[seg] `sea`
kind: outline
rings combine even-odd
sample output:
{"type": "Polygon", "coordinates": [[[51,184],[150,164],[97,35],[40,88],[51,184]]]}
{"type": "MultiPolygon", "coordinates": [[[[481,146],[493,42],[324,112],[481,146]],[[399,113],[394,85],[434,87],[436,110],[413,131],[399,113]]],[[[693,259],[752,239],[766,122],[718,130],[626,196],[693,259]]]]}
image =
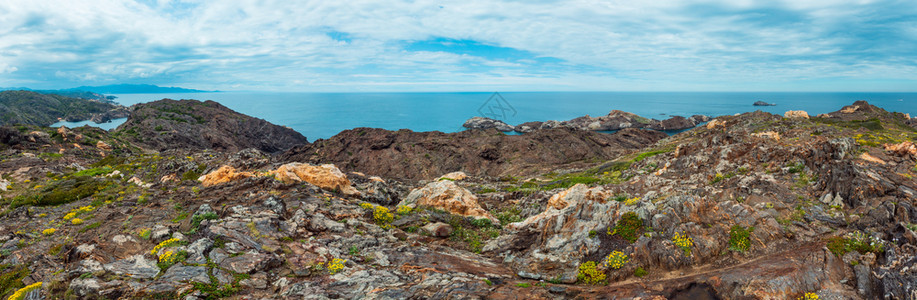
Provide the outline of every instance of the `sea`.
{"type": "MultiPolygon", "coordinates": [[[[644,117],[661,120],[677,115],[686,117],[698,114],[715,117],[759,110],[782,115],[787,110],[804,110],[813,115],[835,111],[858,100],[865,100],[886,110],[907,113],[917,117],[917,93],[802,93],[780,92],[468,92],[430,93],[276,93],[254,92],[216,92],[211,93],[155,94],[120,94],[115,101],[125,106],[167,98],[176,99],[214,100],[235,111],[294,129],[304,135],[311,141],[328,138],[344,130],[360,127],[369,127],[399,130],[456,132],[463,130],[462,124],[471,117],[484,116],[502,120],[509,124],[516,125],[527,121],[567,120],[585,115],[596,116],[606,115],[612,110],[620,110],[634,113],[644,117]],[[752,106],[757,101],[772,103],[777,106],[752,106]]],[[[90,122],[61,122],[54,125],[73,127],[90,125],[112,130],[127,119],[116,119],[109,123],[97,124],[90,122]]]]}

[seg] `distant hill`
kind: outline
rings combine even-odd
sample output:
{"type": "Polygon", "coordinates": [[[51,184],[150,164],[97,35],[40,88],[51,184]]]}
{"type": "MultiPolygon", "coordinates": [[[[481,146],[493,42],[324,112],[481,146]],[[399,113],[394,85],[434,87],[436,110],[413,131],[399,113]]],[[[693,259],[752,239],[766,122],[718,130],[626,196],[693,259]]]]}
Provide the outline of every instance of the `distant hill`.
{"type": "Polygon", "coordinates": [[[103,102],[108,102],[114,104],[113,100],[117,98],[116,96],[107,96],[103,94],[83,90],[75,89],[77,88],[71,89],[45,90],[34,90],[29,88],[21,87],[16,88],[0,88],[0,91],[9,90],[15,90],[30,91],[39,93],[44,94],[53,94],[68,97],[102,101],[103,102]]]}
{"type": "Polygon", "coordinates": [[[30,91],[18,90],[20,91],[0,91],[0,125],[25,124],[29,125],[48,126],[59,121],[59,118],[69,121],[95,120],[103,123],[109,119],[126,117],[128,112],[125,107],[118,105],[100,101],[75,98],[52,94],[46,94],[30,91]]]}
{"type": "Polygon", "coordinates": [[[94,86],[81,86],[70,90],[81,90],[104,94],[132,94],[155,93],[188,93],[211,92],[202,90],[182,88],[180,87],[162,87],[154,85],[144,84],[115,84],[117,85],[94,86]]]}

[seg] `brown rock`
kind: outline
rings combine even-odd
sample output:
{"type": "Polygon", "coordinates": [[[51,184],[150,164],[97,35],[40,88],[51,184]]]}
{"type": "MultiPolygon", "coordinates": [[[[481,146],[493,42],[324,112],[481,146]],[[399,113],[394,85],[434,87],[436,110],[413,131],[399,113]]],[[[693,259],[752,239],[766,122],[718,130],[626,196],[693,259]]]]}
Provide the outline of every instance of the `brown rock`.
{"type": "Polygon", "coordinates": [[[805,111],[799,110],[797,111],[789,111],[785,112],[784,117],[789,118],[800,118],[809,119],[809,114],[805,111]]]}
{"type": "Polygon", "coordinates": [[[207,174],[203,176],[198,179],[206,187],[228,182],[238,180],[255,176],[255,174],[248,172],[237,172],[236,169],[230,166],[224,165],[217,170],[207,174]]]}
{"type": "Polygon", "coordinates": [[[360,192],[355,189],[347,178],[345,174],[332,164],[325,164],[318,166],[300,163],[290,163],[281,166],[276,170],[269,172],[278,180],[285,183],[301,182],[304,181],[320,187],[327,190],[337,190],[346,195],[351,196],[359,196],[360,192]]]}
{"type": "Polygon", "coordinates": [[[780,140],[780,135],[778,132],[768,131],[770,132],[753,133],[752,136],[763,138],[769,138],[778,141],[780,140]]]}
{"type": "Polygon", "coordinates": [[[917,159],[917,144],[912,142],[906,141],[898,144],[885,144],[884,146],[885,150],[893,153],[899,156],[909,156],[913,158],[917,159]]]}
{"type": "Polygon", "coordinates": [[[871,155],[867,152],[865,152],[859,156],[860,159],[871,162],[885,165],[887,163],[881,159],[871,155]]]}
{"type": "Polygon", "coordinates": [[[415,189],[399,204],[413,207],[419,205],[428,206],[442,209],[454,214],[477,218],[485,218],[490,219],[494,224],[500,222],[480,206],[475,195],[466,189],[458,186],[454,182],[447,180],[443,180],[430,183],[420,189],[415,189]]]}
{"type": "Polygon", "coordinates": [[[459,171],[455,172],[452,172],[444,175],[439,178],[439,180],[445,179],[449,180],[458,181],[463,180],[468,177],[467,176],[464,172],[459,171]]]}
{"type": "Polygon", "coordinates": [[[102,141],[98,141],[96,144],[96,148],[97,148],[104,151],[111,151],[113,148],[108,144],[102,141]]]}
{"type": "Polygon", "coordinates": [[[428,233],[432,236],[439,237],[448,237],[452,234],[453,230],[452,226],[446,223],[436,222],[437,223],[432,223],[425,225],[420,229],[428,233]]]}

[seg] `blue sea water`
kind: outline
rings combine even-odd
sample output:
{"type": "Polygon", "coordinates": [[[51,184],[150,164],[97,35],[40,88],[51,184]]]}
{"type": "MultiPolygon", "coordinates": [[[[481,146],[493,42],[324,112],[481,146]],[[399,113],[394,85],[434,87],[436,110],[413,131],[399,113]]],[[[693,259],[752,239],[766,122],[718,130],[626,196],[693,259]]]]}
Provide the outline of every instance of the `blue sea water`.
{"type": "MultiPolygon", "coordinates": [[[[788,93],[766,92],[515,92],[499,93],[504,101],[493,98],[494,94],[474,92],[462,93],[269,93],[221,92],[216,93],[164,94],[120,94],[115,101],[125,105],[154,101],[165,98],[182,99],[214,100],[236,111],[280,125],[288,126],[303,134],[311,141],[321,138],[328,138],[343,130],[359,127],[374,127],[395,130],[404,128],[416,131],[434,131],[453,132],[463,130],[461,126],[468,118],[492,112],[506,112],[499,118],[512,125],[529,121],[566,120],[585,115],[600,116],[616,109],[635,113],[648,118],[663,119],[673,115],[688,116],[698,114],[717,116],[760,110],[772,113],[781,114],[788,110],[805,110],[811,115],[835,111],[858,100],[865,100],[884,109],[917,115],[917,93],[788,93]],[[778,106],[759,107],[751,106],[758,99],[778,106]]],[[[122,121],[109,123],[117,126],[122,121]]]]}

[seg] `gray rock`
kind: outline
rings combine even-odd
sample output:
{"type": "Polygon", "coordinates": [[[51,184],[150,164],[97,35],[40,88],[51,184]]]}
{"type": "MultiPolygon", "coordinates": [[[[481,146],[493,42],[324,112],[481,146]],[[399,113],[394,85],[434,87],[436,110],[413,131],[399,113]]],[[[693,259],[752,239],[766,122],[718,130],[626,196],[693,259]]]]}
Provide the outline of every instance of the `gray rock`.
{"type": "Polygon", "coordinates": [[[187,251],[189,254],[188,263],[201,264],[206,263],[206,252],[210,250],[213,245],[213,241],[208,238],[203,238],[198,240],[187,246],[187,251]]]}
{"type": "Polygon", "coordinates": [[[105,270],[117,274],[139,279],[149,279],[155,277],[160,271],[154,260],[150,260],[139,254],[107,264],[103,266],[105,270]]]}
{"type": "Polygon", "coordinates": [[[181,264],[175,264],[169,268],[159,280],[169,282],[188,282],[209,283],[210,281],[206,266],[185,266],[181,264]]]}
{"type": "Polygon", "coordinates": [[[216,214],[216,212],[208,205],[210,204],[203,204],[198,207],[198,208],[192,216],[192,217],[200,215],[212,214],[216,214]]]}
{"type": "Polygon", "coordinates": [[[249,277],[251,278],[241,280],[239,283],[242,286],[257,289],[266,289],[268,285],[267,282],[266,275],[263,273],[259,273],[249,277]]]}
{"type": "Polygon", "coordinates": [[[152,228],[151,233],[151,239],[155,241],[163,240],[169,238],[171,234],[170,230],[168,227],[161,225],[156,225],[152,228]]]}
{"type": "Polygon", "coordinates": [[[328,218],[325,215],[318,213],[312,215],[307,227],[310,231],[317,232],[329,231],[334,232],[342,232],[346,229],[345,225],[334,221],[328,218]]]}
{"type": "Polygon", "coordinates": [[[856,281],[857,292],[861,295],[865,297],[869,297],[870,288],[872,284],[870,268],[863,263],[861,263],[853,267],[855,273],[856,281]]]}
{"type": "Polygon", "coordinates": [[[258,253],[249,253],[224,259],[220,264],[221,267],[236,273],[252,273],[252,272],[265,270],[268,268],[279,266],[280,262],[274,255],[258,253]]]}
{"type": "Polygon", "coordinates": [[[266,199],[263,203],[263,205],[278,215],[283,216],[286,210],[286,206],[282,199],[276,198],[272,196],[266,199]]]}
{"type": "Polygon", "coordinates": [[[87,297],[91,295],[98,295],[102,287],[98,279],[94,278],[76,278],[70,282],[69,287],[75,295],[82,297],[87,297]]]}
{"type": "Polygon", "coordinates": [[[513,131],[515,127],[509,125],[502,121],[488,118],[480,117],[472,117],[465,122],[462,126],[466,128],[473,129],[487,129],[494,128],[500,131],[505,132],[513,131]]]}

